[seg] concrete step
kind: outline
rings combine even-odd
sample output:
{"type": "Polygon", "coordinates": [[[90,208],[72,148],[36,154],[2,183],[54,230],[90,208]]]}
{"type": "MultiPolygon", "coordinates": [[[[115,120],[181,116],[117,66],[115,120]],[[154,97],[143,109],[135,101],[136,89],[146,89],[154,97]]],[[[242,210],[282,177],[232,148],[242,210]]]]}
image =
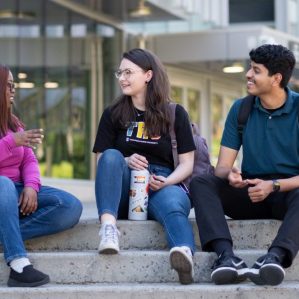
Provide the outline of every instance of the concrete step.
{"type": "MultiPolygon", "coordinates": [[[[216,286],[210,282],[210,269],[216,257],[215,253],[205,253],[197,251],[194,258],[195,266],[195,283],[184,287],[178,283],[177,273],[170,269],[168,252],[164,232],[160,225],[154,221],[135,222],[131,221],[119,221],[118,225],[121,232],[120,244],[122,249],[119,255],[99,255],[96,250],[99,242],[98,231],[99,227],[94,198],[94,181],[57,180],[43,178],[43,183],[63,189],[75,194],[84,202],[84,212],[80,222],[75,228],[62,233],[27,241],[26,246],[29,251],[29,258],[37,268],[51,276],[51,284],[38,288],[6,288],[9,270],[1,256],[0,260],[0,299],[61,299],[95,299],[99,298],[112,299],[137,299],[170,298],[179,299],[183,298],[222,299],[226,298],[239,299],[273,299],[295,299],[299,298],[299,257],[296,258],[292,267],[286,270],[286,279],[279,287],[265,287],[257,286],[248,281],[237,285],[216,286]]],[[[255,220],[243,221],[227,220],[235,243],[236,254],[244,259],[250,267],[259,256],[265,253],[266,249],[274,238],[280,225],[280,221],[270,220],[255,220]]],[[[191,219],[196,239],[198,250],[200,250],[197,227],[194,219],[191,219]]]]}
{"type": "MultiPolygon", "coordinates": [[[[41,252],[29,254],[30,259],[37,268],[49,274],[53,283],[72,283],[76,284],[105,282],[110,283],[131,283],[135,282],[144,283],[177,282],[178,280],[176,272],[170,268],[168,251],[154,251],[126,250],[117,255],[99,255],[96,251],[74,252],[41,252]]],[[[210,282],[210,277],[211,267],[216,257],[215,253],[210,253],[196,252],[194,260],[195,266],[195,282],[210,282]]],[[[243,258],[246,263],[251,266],[257,258],[266,252],[262,250],[240,250],[235,253],[243,258]]],[[[299,259],[297,258],[293,266],[287,270],[286,280],[299,280],[299,259]]],[[[3,260],[0,260],[0,283],[5,283],[8,277],[9,271],[3,260]]]]}
{"type": "Polygon", "coordinates": [[[185,286],[175,283],[143,284],[134,283],[130,284],[107,284],[103,283],[82,285],[62,285],[52,284],[38,288],[14,288],[0,287],[0,298],[11,299],[104,299],[138,299],[151,299],[155,298],[164,299],[226,299],[224,298],[235,299],[298,299],[299,295],[299,282],[287,282],[275,287],[266,287],[256,286],[249,282],[240,284],[234,285],[216,286],[210,283],[196,284],[185,286]]]}
{"type": "MultiPolygon", "coordinates": [[[[61,233],[50,236],[35,239],[26,242],[26,248],[29,250],[47,250],[51,251],[58,250],[96,250],[98,246],[99,240],[98,231],[99,233],[99,222],[95,219],[81,220],[79,224],[72,229],[61,233]]],[[[234,243],[235,248],[240,249],[266,249],[274,238],[281,222],[274,220],[244,220],[240,221],[232,220],[228,220],[234,243]]],[[[131,221],[123,220],[118,222],[118,226],[121,233],[120,240],[121,249],[166,249],[167,245],[164,232],[161,226],[155,221],[131,221]]],[[[190,219],[193,227],[197,248],[200,249],[200,245],[197,226],[194,219],[190,219]]]]}

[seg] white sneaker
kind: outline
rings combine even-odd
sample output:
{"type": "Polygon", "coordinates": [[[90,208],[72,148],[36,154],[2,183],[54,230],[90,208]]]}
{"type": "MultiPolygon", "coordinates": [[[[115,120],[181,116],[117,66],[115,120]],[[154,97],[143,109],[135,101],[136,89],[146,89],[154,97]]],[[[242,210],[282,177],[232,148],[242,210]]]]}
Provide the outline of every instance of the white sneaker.
{"type": "Polygon", "coordinates": [[[119,251],[119,240],[118,238],[120,234],[115,224],[109,223],[103,223],[99,233],[100,239],[100,243],[98,249],[99,253],[106,254],[117,254],[119,251]]]}
{"type": "Polygon", "coordinates": [[[185,246],[181,246],[179,247],[173,247],[170,251],[170,260],[171,268],[172,268],[178,272],[179,280],[181,284],[189,284],[193,282],[194,272],[192,253],[189,247],[185,246]]]}

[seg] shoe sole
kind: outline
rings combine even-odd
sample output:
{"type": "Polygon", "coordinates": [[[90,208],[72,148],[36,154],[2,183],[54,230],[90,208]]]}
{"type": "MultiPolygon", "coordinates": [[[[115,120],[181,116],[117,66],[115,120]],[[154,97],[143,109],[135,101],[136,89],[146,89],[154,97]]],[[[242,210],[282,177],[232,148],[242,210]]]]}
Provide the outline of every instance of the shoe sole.
{"type": "Polygon", "coordinates": [[[268,264],[261,267],[260,270],[256,269],[251,270],[247,273],[247,277],[254,283],[258,285],[269,285],[273,286],[278,285],[283,281],[285,274],[285,272],[283,268],[278,265],[274,264],[268,264]]]}
{"type": "Polygon", "coordinates": [[[211,280],[216,284],[232,284],[239,283],[247,279],[246,274],[249,268],[245,268],[237,270],[236,268],[230,267],[223,267],[213,271],[211,274],[211,280]]]}
{"type": "Polygon", "coordinates": [[[214,283],[218,285],[225,284],[231,284],[237,282],[238,274],[237,270],[234,268],[227,267],[223,267],[213,271],[211,274],[211,279],[214,283]]]}
{"type": "Polygon", "coordinates": [[[49,276],[48,276],[43,279],[43,280],[35,282],[28,283],[24,282],[22,282],[15,280],[11,278],[10,277],[7,283],[8,287],[35,287],[40,286],[46,284],[50,282],[50,280],[49,276]]]}
{"type": "Polygon", "coordinates": [[[100,249],[97,251],[101,254],[118,254],[119,252],[119,250],[114,248],[102,248],[104,249],[100,249]]]}
{"type": "Polygon", "coordinates": [[[248,279],[250,279],[254,284],[259,285],[264,285],[266,284],[264,280],[262,279],[260,275],[259,270],[255,269],[249,269],[248,273],[247,274],[248,279]]]}
{"type": "Polygon", "coordinates": [[[177,271],[179,278],[180,283],[183,284],[189,284],[193,283],[193,269],[192,265],[188,259],[181,253],[177,251],[175,251],[170,253],[170,260],[171,268],[172,268],[177,271]]]}

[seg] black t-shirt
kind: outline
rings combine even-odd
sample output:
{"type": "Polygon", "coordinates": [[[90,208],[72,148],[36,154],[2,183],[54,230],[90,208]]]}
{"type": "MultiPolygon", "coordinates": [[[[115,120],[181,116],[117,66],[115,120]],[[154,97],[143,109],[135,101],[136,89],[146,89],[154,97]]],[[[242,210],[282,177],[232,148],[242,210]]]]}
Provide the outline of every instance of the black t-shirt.
{"type": "MultiPolygon", "coordinates": [[[[130,156],[135,153],[145,156],[149,163],[164,166],[173,169],[173,160],[171,142],[171,138],[169,134],[150,138],[144,134],[144,113],[141,113],[136,116],[136,121],[131,123],[127,128],[120,128],[120,126],[112,123],[110,108],[108,107],[104,111],[99,124],[97,134],[92,152],[98,153],[97,152],[101,153],[108,149],[117,149],[126,157],[130,156]]],[[[175,130],[177,142],[177,148],[178,154],[186,153],[195,150],[193,138],[188,115],[182,106],[176,104],[175,121],[175,130]]]]}

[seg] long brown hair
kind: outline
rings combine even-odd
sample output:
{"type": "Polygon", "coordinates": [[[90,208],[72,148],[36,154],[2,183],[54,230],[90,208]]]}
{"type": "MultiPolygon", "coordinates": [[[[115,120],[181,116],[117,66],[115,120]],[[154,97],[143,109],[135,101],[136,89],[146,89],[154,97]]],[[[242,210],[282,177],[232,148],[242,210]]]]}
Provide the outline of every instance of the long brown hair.
{"type": "Polygon", "coordinates": [[[9,99],[8,99],[6,90],[7,90],[9,71],[10,71],[8,67],[4,65],[0,65],[0,137],[2,137],[6,135],[9,129],[10,131],[16,132],[20,127],[24,127],[23,123],[12,113],[12,110],[9,104],[9,99]]]}
{"type": "MultiPolygon", "coordinates": [[[[144,117],[145,125],[145,129],[149,137],[159,136],[164,133],[165,135],[169,130],[170,119],[168,105],[170,98],[170,86],[167,74],[164,67],[158,57],[150,51],[138,48],[135,48],[123,54],[122,58],[127,59],[137,65],[145,71],[151,70],[153,71],[153,75],[151,79],[147,84],[147,88],[145,100],[145,106],[146,112],[144,117]]],[[[111,107],[112,115],[112,122],[120,124],[121,127],[126,127],[128,123],[135,120],[135,112],[131,97],[123,94],[117,100],[111,107]]]]}

